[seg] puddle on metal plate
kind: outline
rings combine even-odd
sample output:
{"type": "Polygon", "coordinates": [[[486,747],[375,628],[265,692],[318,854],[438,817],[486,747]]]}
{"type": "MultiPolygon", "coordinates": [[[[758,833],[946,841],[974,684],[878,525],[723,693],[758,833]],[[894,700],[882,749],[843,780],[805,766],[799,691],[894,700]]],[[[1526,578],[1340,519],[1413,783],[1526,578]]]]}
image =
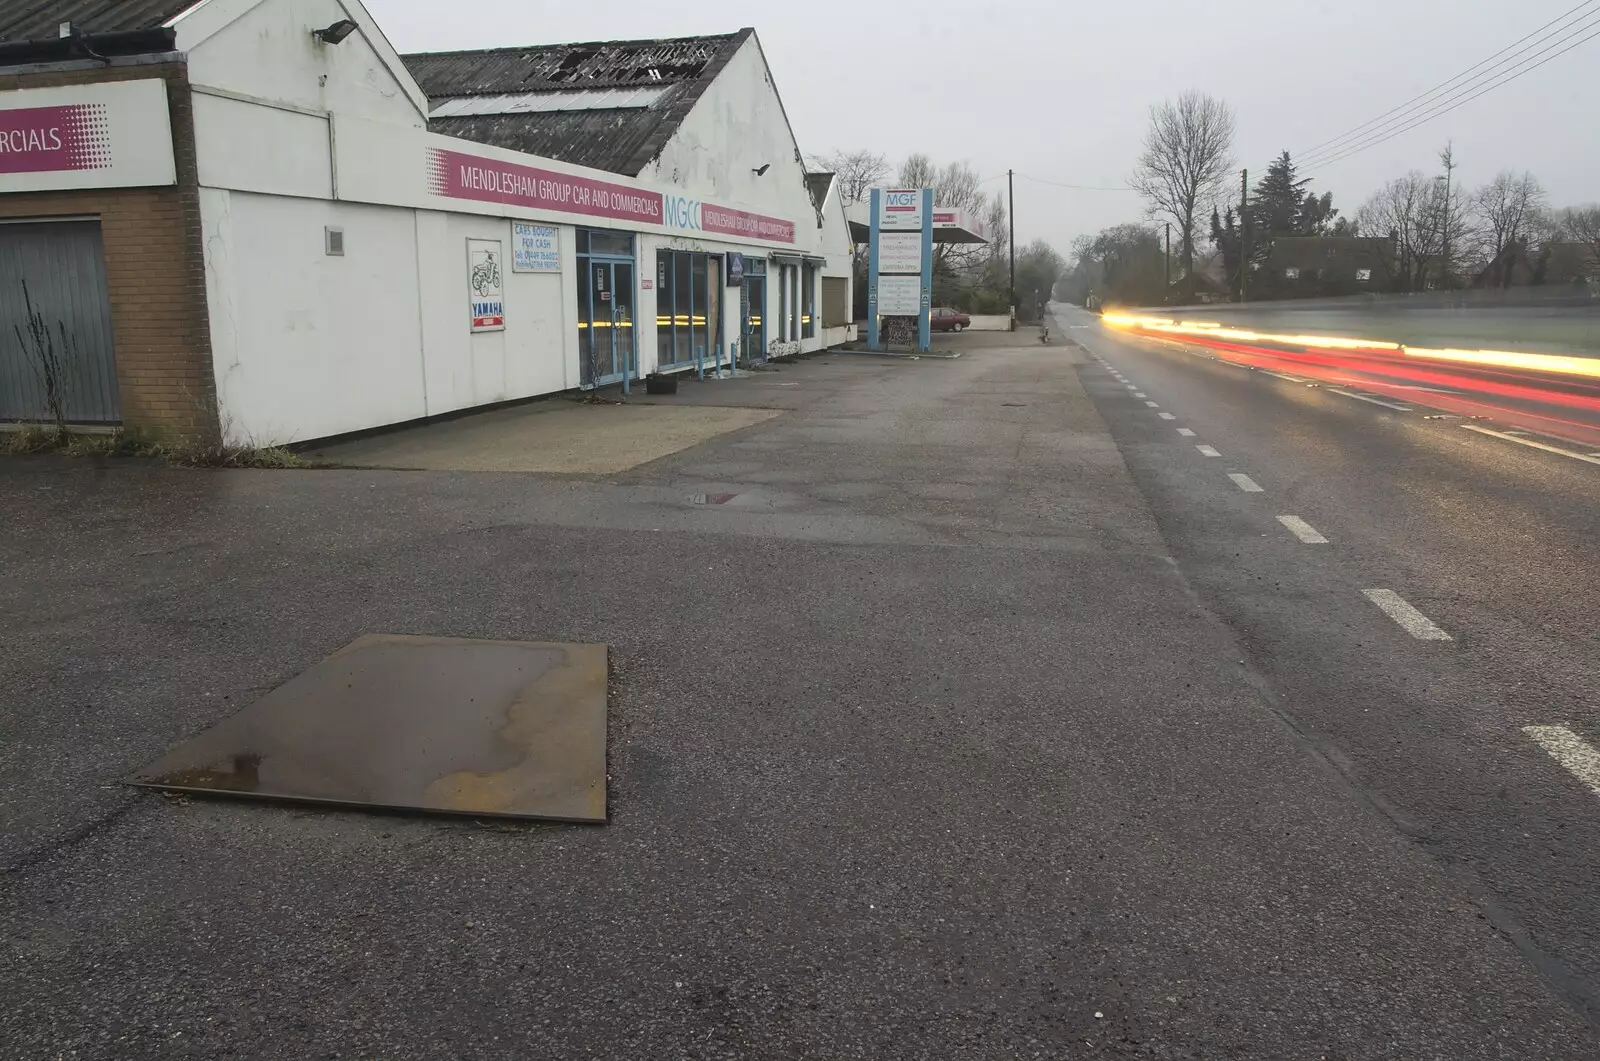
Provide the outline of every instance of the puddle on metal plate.
{"type": "Polygon", "coordinates": [[[607,649],[605,645],[474,640],[370,634],[360,638],[204,733],[178,746],[127,780],[132,784],[170,790],[393,809],[599,823],[606,822],[607,649]]]}

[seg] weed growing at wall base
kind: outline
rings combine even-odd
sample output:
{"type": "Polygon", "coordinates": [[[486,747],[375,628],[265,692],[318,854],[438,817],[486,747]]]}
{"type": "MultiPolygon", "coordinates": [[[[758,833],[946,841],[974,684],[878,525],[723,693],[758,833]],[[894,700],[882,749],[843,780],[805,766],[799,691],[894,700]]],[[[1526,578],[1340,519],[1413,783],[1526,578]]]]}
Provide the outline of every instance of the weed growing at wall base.
{"type": "Polygon", "coordinates": [[[0,454],[15,455],[58,453],[71,457],[128,457],[166,460],[170,464],[191,467],[280,469],[299,469],[317,467],[315,463],[283,447],[261,447],[212,443],[170,442],[150,440],[130,432],[74,433],[50,427],[29,425],[12,431],[0,432],[0,454]]]}

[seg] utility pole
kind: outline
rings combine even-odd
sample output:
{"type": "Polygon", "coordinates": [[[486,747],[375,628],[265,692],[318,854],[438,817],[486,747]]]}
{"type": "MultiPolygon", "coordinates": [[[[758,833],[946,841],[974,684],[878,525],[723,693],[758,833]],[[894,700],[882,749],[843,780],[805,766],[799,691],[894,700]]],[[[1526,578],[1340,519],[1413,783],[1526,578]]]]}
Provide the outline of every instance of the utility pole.
{"type": "Polygon", "coordinates": [[[1248,182],[1248,168],[1241,170],[1240,238],[1240,263],[1239,294],[1240,302],[1247,301],[1249,262],[1248,182]]]}
{"type": "Polygon", "coordinates": [[[1169,220],[1165,224],[1165,244],[1164,267],[1164,276],[1166,287],[1164,294],[1164,301],[1170,297],[1171,293],[1171,224],[1169,220]]]}
{"type": "Polygon", "coordinates": [[[1014,182],[1014,171],[1008,169],[1008,237],[1010,264],[1009,296],[1011,320],[1011,329],[1015,330],[1017,300],[1016,299],[1016,264],[1015,233],[1014,182]]]}
{"type": "Polygon", "coordinates": [[[1447,147],[1438,155],[1445,170],[1444,182],[1445,186],[1443,209],[1443,224],[1441,258],[1441,279],[1446,289],[1453,289],[1451,270],[1450,245],[1450,220],[1452,180],[1454,167],[1453,158],[1453,145],[1447,142],[1447,147]]]}

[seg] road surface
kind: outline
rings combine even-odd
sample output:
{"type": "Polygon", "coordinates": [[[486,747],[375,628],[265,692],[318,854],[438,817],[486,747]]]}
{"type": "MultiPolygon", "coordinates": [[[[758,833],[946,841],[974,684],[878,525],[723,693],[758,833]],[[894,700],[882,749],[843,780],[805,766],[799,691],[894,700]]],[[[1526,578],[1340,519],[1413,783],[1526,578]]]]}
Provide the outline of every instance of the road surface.
{"type": "Polygon", "coordinates": [[[1600,599],[1600,453],[1600,421],[1584,381],[1520,380],[1550,388],[1539,403],[1500,395],[1510,379],[1457,377],[1428,388],[1404,380],[1412,366],[1378,366],[1362,356],[1293,353],[1142,338],[1069,308],[1058,312],[1066,333],[1092,355],[1084,378],[1177,558],[1198,592],[1245,644],[1281,712],[1380,812],[1481,902],[1487,918],[1591,1021],[1600,1008],[1600,922],[1594,898],[1600,868],[1600,631],[1594,618],[1600,599]]]}
{"type": "MultiPolygon", "coordinates": [[[[1397,295],[1387,299],[1286,301],[1143,310],[1138,312],[1203,320],[1270,331],[1382,339],[1409,345],[1541,351],[1600,358],[1600,301],[1583,302],[1568,298],[1561,304],[1502,305],[1498,304],[1464,304],[1459,307],[1410,304],[1397,295]]],[[[1426,297],[1437,302],[1445,297],[1437,294],[1426,297]]]]}
{"type": "Polygon", "coordinates": [[[0,463],[9,533],[0,538],[0,870],[0,1054],[8,1057],[1071,1058],[1596,1059],[1596,859],[1600,802],[1584,783],[1594,706],[1592,464],[1129,338],[1082,314],[1062,314],[1072,347],[1007,336],[954,336],[959,360],[827,356],[659,400],[776,409],[783,415],[616,475],[567,477],[451,471],[219,471],[31,458],[0,463]],[[365,632],[603,642],[611,648],[610,825],[523,826],[154,795],[118,783],[129,773],[365,632]]]}

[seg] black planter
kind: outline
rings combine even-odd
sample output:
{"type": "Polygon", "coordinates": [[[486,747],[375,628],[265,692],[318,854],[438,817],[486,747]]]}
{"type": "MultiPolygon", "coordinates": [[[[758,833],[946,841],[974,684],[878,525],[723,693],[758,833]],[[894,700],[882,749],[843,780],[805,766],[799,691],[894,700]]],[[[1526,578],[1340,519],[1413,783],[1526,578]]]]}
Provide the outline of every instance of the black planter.
{"type": "Polygon", "coordinates": [[[657,373],[650,373],[645,378],[647,393],[651,395],[663,395],[676,394],[678,390],[678,380],[676,375],[665,375],[657,373]]]}

